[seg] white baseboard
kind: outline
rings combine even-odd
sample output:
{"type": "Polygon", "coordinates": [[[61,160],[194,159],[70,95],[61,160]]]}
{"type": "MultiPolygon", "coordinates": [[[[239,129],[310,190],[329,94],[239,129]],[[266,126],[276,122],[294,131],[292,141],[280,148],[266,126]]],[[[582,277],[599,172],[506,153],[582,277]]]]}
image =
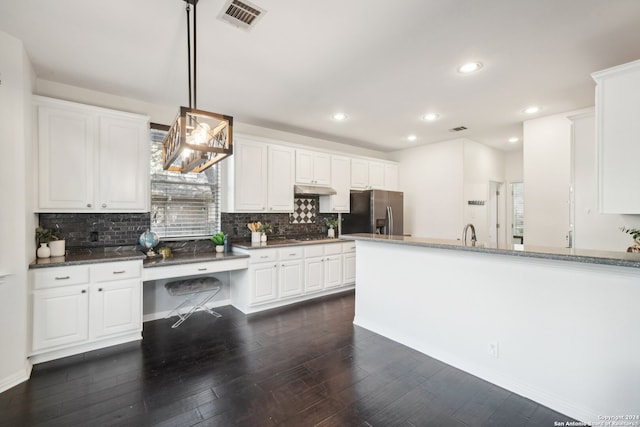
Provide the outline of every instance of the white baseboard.
{"type": "Polygon", "coordinates": [[[32,366],[31,362],[27,360],[24,365],[23,369],[0,380],[0,393],[1,393],[29,379],[31,374],[32,366]]]}

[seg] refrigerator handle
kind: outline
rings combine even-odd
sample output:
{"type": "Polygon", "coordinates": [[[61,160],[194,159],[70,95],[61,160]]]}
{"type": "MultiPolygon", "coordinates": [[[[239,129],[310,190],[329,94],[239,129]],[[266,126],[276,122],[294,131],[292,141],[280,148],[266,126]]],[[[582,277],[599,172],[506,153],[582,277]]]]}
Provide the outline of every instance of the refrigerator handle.
{"type": "Polygon", "coordinates": [[[392,235],[393,233],[393,215],[392,208],[391,206],[387,206],[388,223],[389,223],[388,231],[388,235],[392,235]]]}

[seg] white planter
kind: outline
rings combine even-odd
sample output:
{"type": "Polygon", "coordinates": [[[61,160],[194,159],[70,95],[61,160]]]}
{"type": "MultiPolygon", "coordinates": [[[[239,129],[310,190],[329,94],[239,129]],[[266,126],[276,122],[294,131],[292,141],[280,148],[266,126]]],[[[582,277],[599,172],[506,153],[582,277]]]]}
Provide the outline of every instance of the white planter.
{"type": "Polygon", "coordinates": [[[251,242],[254,243],[260,243],[262,233],[258,232],[251,232],[251,242]]]}
{"type": "Polygon", "coordinates": [[[40,258],[49,258],[51,254],[50,248],[47,245],[47,243],[40,243],[40,247],[37,250],[37,257],[40,258]]]}
{"type": "Polygon", "coordinates": [[[266,233],[262,233],[260,237],[260,241],[262,242],[266,242],[267,240],[267,238],[266,233]]]}
{"type": "Polygon", "coordinates": [[[329,228],[327,232],[329,238],[334,238],[335,236],[335,230],[333,228],[329,228]]]}
{"type": "Polygon", "coordinates": [[[222,245],[216,245],[215,248],[215,252],[218,253],[222,253],[224,250],[224,246],[222,245]]]}
{"type": "Polygon", "coordinates": [[[55,240],[57,241],[53,241],[49,242],[49,247],[51,251],[51,255],[52,257],[56,257],[65,256],[65,240],[55,240]]]}

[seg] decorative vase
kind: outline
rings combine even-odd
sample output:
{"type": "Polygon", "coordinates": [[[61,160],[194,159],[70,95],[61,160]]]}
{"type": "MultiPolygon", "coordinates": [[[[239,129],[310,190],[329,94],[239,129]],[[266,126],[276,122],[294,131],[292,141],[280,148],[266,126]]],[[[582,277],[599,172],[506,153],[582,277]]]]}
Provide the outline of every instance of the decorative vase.
{"type": "Polygon", "coordinates": [[[65,240],[57,240],[49,242],[50,253],[52,257],[58,257],[65,256],[65,240]]]}
{"type": "Polygon", "coordinates": [[[261,237],[261,233],[259,232],[251,232],[251,242],[254,243],[260,243],[261,237]]]}
{"type": "Polygon", "coordinates": [[[215,251],[216,253],[220,253],[224,252],[224,245],[216,245],[215,247],[215,251]]]}
{"type": "Polygon", "coordinates": [[[51,254],[51,250],[50,249],[47,245],[47,243],[40,243],[40,247],[37,250],[37,257],[40,258],[49,258],[51,254]]]}
{"type": "Polygon", "coordinates": [[[266,242],[267,240],[267,238],[266,233],[262,233],[260,237],[260,241],[262,242],[266,242]]]}
{"type": "Polygon", "coordinates": [[[327,232],[329,238],[334,238],[335,236],[335,232],[334,228],[329,228],[327,232]]]}

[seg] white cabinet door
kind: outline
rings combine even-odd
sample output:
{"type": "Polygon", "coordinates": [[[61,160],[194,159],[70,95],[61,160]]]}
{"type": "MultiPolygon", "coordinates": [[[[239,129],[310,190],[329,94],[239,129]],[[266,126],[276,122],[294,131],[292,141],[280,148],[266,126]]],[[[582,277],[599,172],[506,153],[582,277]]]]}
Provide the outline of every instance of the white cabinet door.
{"type": "Polygon", "coordinates": [[[314,180],[314,153],[310,151],[302,150],[296,150],[295,178],[296,183],[303,184],[313,184],[314,180]]]}
{"type": "Polygon", "coordinates": [[[399,191],[398,180],[398,173],[399,173],[397,164],[385,164],[384,174],[385,184],[385,190],[392,191],[399,191]]]}
{"type": "Polygon", "coordinates": [[[348,213],[350,209],[350,188],[351,166],[351,161],[348,157],[331,156],[331,187],[336,190],[336,194],[329,196],[320,196],[320,212],[334,212],[348,213]]]}
{"type": "Polygon", "coordinates": [[[92,210],[94,197],[94,147],[95,133],[93,116],[79,108],[38,106],[38,209],[72,209],[77,211],[92,210]]]}
{"type": "Polygon", "coordinates": [[[306,258],[305,261],[305,268],[304,272],[305,274],[304,289],[305,293],[313,292],[322,290],[324,286],[324,263],[322,257],[306,258]]]}
{"type": "Polygon", "coordinates": [[[324,185],[328,186],[331,182],[331,157],[329,154],[321,153],[314,153],[314,183],[318,185],[324,185]]]}
{"type": "Polygon", "coordinates": [[[268,197],[268,212],[293,212],[294,208],[294,190],[295,150],[287,147],[272,145],[268,147],[268,197]]]}
{"type": "Polygon", "coordinates": [[[343,254],[343,284],[351,284],[355,283],[356,275],[356,258],[355,253],[343,254]]]}
{"type": "Polygon", "coordinates": [[[331,168],[330,155],[325,153],[316,152],[304,150],[296,150],[295,182],[300,184],[329,185],[331,181],[331,168]]]}
{"type": "Polygon", "coordinates": [[[136,119],[113,116],[99,116],[99,163],[98,208],[104,210],[117,210],[130,212],[141,211],[148,211],[150,202],[149,187],[150,178],[149,171],[150,155],[148,126],[146,122],[136,119]]]}
{"type": "Polygon", "coordinates": [[[88,312],[89,302],[88,285],[75,285],[35,291],[33,295],[33,334],[32,351],[75,343],[84,341],[88,338],[89,322],[88,312]]]}
{"type": "Polygon", "coordinates": [[[263,264],[257,264],[250,267],[251,281],[251,289],[250,304],[256,304],[268,302],[276,300],[278,297],[277,268],[277,264],[267,263],[263,264]]]}
{"type": "Polygon", "coordinates": [[[366,189],[369,184],[369,163],[367,160],[359,159],[351,159],[351,188],[358,189],[366,189]]]}
{"type": "Polygon", "coordinates": [[[233,160],[235,163],[235,211],[240,212],[265,211],[267,199],[267,169],[268,165],[267,154],[267,146],[261,143],[245,142],[238,141],[235,143],[233,160]]]}
{"type": "Polygon", "coordinates": [[[369,188],[378,189],[385,189],[385,165],[384,163],[369,161],[369,188]]]}
{"type": "Polygon", "coordinates": [[[303,290],[303,264],[302,260],[283,262],[280,265],[278,275],[279,275],[280,297],[288,297],[302,294],[303,290]]]}
{"type": "Polygon", "coordinates": [[[339,286],[343,284],[342,273],[342,255],[332,255],[324,258],[324,288],[330,288],[339,286]]]}
{"type": "Polygon", "coordinates": [[[91,317],[91,336],[97,338],[127,332],[141,330],[142,326],[141,305],[141,279],[131,279],[92,284],[90,309],[91,317]]]}
{"type": "Polygon", "coordinates": [[[638,180],[638,158],[640,158],[640,145],[637,140],[640,132],[640,61],[637,61],[592,74],[597,83],[596,106],[596,120],[598,152],[599,210],[607,214],[640,214],[640,188],[637,184],[638,180]]]}

